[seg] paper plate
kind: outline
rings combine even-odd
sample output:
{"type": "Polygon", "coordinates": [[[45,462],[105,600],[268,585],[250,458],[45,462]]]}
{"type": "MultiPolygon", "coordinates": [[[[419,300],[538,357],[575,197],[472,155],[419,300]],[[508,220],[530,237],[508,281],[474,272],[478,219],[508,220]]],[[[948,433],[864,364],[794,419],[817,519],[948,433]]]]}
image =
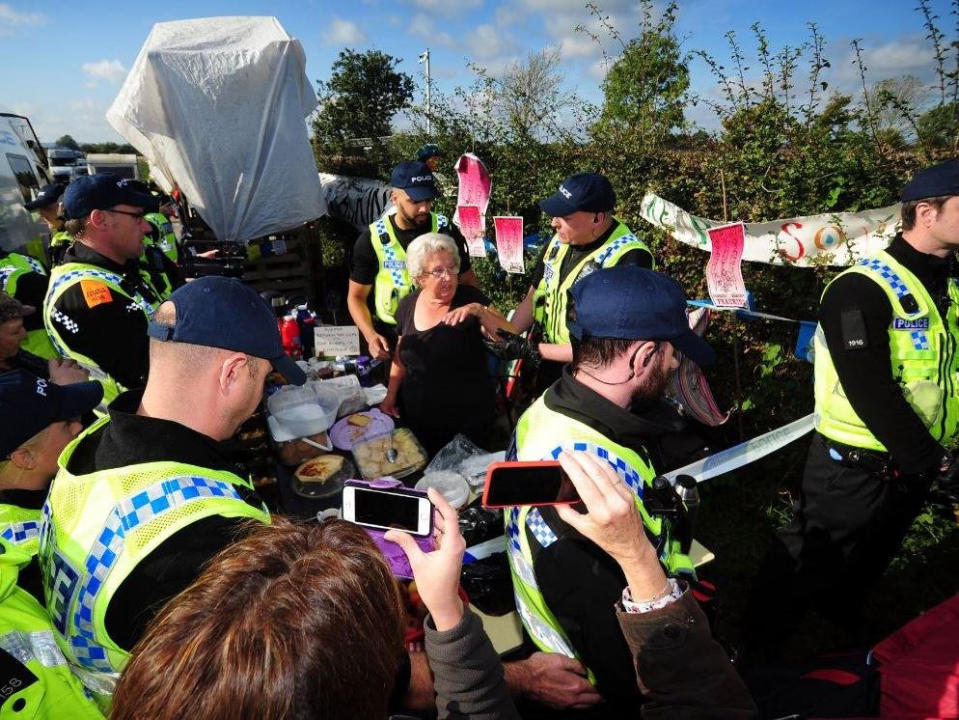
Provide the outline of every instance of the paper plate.
{"type": "Polygon", "coordinates": [[[375,408],[368,411],[356,413],[370,418],[371,422],[365,427],[359,427],[348,423],[349,416],[343,418],[333,425],[328,434],[335,448],[349,452],[354,445],[374,437],[391,432],[395,426],[394,419],[375,408]]]}

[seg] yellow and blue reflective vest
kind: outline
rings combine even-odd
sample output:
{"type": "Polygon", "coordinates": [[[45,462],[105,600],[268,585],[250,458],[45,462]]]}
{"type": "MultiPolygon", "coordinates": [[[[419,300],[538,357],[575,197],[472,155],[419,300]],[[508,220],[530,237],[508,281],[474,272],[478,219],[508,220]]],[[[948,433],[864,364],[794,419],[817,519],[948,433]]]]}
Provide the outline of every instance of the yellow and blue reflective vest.
{"type": "MultiPolygon", "coordinates": [[[[918,278],[886,252],[882,251],[846,270],[837,277],[855,273],[870,278],[886,293],[892,308],[892,320],[888,330],[892,376],[898,381],[907,400],[935,440],[946,445],[955,436],[959,422],[959,393],[957,389],[959,330],[959,286],[954,278],[950,278],[948,289],[950,303],[946,318],[942,317],[934,301],[918,278]]],[[[845,445],[886,452],[885,446],[874,436],[849,403],[838,377],[820,326],[814,338],[815,398],[815,427],[822,435],[845,445]]]]}
{"type": "MultiPolygon", "coordinates": [[[[400,300],[411,292],[412,284],[406,266],[406,252],[396,237],[392,223],[388,220],[388,215],[384,215],[369,226],[372,246],[378,262],[378,272],[374,279],[373,293],[375,314],[382,321],[392,325],[396,324],[395,314],[400,300]]],[[[438,232],[448,227],[448,221],[445,216],[431,212],[431,232],[438,232]]]]}
{"type": "Polygon", "coordinates": [[[104,704],[130,655],[108,635],[104,621],[111,598],[133,569],[166,540],[190,524],[211,516],[244,517],[269,523],[269,512],[246,503],[240,489],[252,489],[252,483],[234,474],[176,462],[151,462],[75,476],[67,468],[77,446],[111,420],[105,416],[68,444],[58,461],[59,470],[42,511],[39,554],[47,607],[53,622],[57,643],[86,687],[104,704]]]}
{"type": "Polygon", "coordinates": [[[614,267],[626,253],[638,249],[650,252],[648,246],[631,232],[623,222],[614,219],[616,224],[610,236],[604,244],[582,259],[561,283],[560,272],[564,259],[569,249],[569,245],[561,242],[557,234],[550,241],[543,257],[544,267],[543,275],[533,294],[533,317],[542,329],[542,342],[565,345],[570,341],[567,326],[567,292],[582,275],[584,268],[591,263],[600,268],[614,267]]]}
{"type": "MultiPolygon", "coordinates": [[[[653,516],[648,513],[642,501],[645,489],[650,486],[656,474],[651,464],[636,451],[612,441],[586,424],[548,408],[541,395],[520,418],[515,431],[516,460],[556,460],[564,449],[589,452],[608,462],[635,495],[637,508],[648,531],[660,540],[660,558],[670,574],[682,572],[694,577],[695,572],[689,557],[681,552],[679,540],[672,538],[670,524],[660,516],[653,516]]],[[[545,548],[557,541],[558,537],[544,520],[536,506],[508,507],[504,512],[507,540],[507,555],[511,571],[518,614],[531,638],[540,649],[579,658],[564,630],[548,606],[536,579],[531,539],[545,548]]],[[[590,681],[595,682],[594,676],[589,672],[590,681]]]]}
{"type": "Polygon", "coordinates": [[[0,661],[4,684],[0,696],[0,720],[11,718],[32,718],[39,720],[66,718],[81,720],[102,719],[103,715],[72,672],[66,659],[55,641],[49,616],[37,600],[17,585],[20,569],[30,562],[33,554],[26,548],[0,540],[0,647],[6,656],[0,661]]]}
{"type": "Polygon", "coordinates": [[[85,280],[91,280],[104,284],[121,297],[131,299],[131,308],[144,314],[147,324],[151,315],[159,303],[145,298],[137,291],[131,296],[128,290],[123,289],[124,279],[121,275],[92,264],[72,262],[56,266],[52,271],[43,309],[46,329],[58,353],[63,357],[72,359],[90,372],[90,379],[99,381],[104,386],[104,396],[96,412],[102,416],[110,402],[125,389],[119,382],[99,367],[95,361],[72,348],[66,338],[61,335],[53,319],[57,316],[56,302],[70,288],[85,280]]]}
{"type": "MultiPolygon", "coordinates": [[[[0,289],[12,297],[16,296],[19,281],[25,274],[36,274],[46,278],[47,272],[43,265],[31,256],[18,253],[9,253],[0,257],[0,289]]],[[[21,344],[21,348],[46,360],[57,358],[58,354],[47,332],[44,328],[27,331],[27,339],[21,344]]]]}

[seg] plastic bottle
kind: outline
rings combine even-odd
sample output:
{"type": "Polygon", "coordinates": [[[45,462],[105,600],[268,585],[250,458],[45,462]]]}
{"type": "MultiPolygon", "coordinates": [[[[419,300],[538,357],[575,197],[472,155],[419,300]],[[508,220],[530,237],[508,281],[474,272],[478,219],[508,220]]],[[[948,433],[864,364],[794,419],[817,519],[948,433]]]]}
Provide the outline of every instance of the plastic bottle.
{"type": "Polygon", "coordinates": [[[284,316],[280,325],[282,343],[285,352],[291,357],[299,360],[302,356],[302,350],[299,326],[292,314],[284,316]]]}

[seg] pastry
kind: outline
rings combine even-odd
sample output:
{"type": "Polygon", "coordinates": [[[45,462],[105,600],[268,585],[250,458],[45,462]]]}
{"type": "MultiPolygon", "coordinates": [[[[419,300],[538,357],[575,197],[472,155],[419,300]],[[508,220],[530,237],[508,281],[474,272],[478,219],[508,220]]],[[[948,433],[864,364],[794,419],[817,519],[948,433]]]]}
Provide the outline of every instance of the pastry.
{"type": "Polygon", "coordinates": [[[295,474],[296,478],[303,483],[323,483],[344,467],[344,457],[337,455],[323,455],[307,461],[302,464],[296,469],[295,474]]]}

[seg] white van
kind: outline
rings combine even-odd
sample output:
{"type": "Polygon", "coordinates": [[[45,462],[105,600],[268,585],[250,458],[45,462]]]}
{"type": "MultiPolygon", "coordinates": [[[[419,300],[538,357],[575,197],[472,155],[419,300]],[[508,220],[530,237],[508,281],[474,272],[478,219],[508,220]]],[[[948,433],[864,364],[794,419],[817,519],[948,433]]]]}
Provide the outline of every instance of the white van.
{"type": "Polygon", "coordinates": [[[47,227],[24,208],[24,204],[33,199],[40,188],[51,182],[47,170],[46,155],[27,117],[6,113],[0,113],[0,251],[25,250],[38,259],[44,259],[44,242],[47,237],[47,227]]]}

